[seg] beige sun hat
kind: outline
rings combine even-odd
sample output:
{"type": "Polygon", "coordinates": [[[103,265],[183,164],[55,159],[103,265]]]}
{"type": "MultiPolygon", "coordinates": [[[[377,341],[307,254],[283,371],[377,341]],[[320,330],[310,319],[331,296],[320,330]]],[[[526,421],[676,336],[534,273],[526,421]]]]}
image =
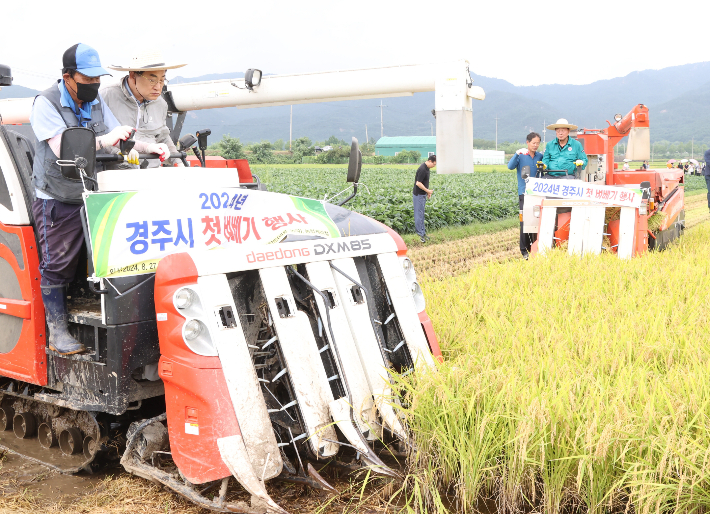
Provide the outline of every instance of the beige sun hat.
{"type": "Polygon", "coordinates": [[[577,126],[569,123],[566,119],[558,119],[557,122],[546,127],[546,128],[550,130],[554,130],[558,128],[567,128],[571,130],[577,130],[577,126]]]}
{"type": "Polygon", "coordinates": [[[159,49],[148,49],[137,53],[132,57],[128,66],[110,65],[109,68],[117,71],[138,71],[159,70],[163,70],[179,68],[184,66],[187,64],[180,64],[166,63],[162,53],[159,49]]]}

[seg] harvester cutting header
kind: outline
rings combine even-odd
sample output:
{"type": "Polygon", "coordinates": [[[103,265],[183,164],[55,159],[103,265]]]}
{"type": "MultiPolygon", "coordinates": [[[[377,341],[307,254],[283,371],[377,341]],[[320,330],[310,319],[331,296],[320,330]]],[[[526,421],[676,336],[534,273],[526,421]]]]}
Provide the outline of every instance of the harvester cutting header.
{"type": "Polygon", "coordinates": [[[624,136],[629,138],[626,158],[632,160],[648,160],[650,156],[650,133],[648,108],[641,103],[624,116],[618,113],[606,129],[581,129],[576,135],[588,158],[588,165],[578,167],[573,180],[558,180],[548,173],[555,171],[539,169],[538,177],[532,178],[528,169],[523,214],[523,229],[525,233],[538,235],[530,253],[543,252],[555,246],[568,245],[568,253],[597,254],[604,250],[610,251],[624,258],[640,255],[651,249],[662,249],[682,234],[685,226],[683,170],[667,169],[655,170],[645,169],[622,171],[614,161],[614,147],[624,136]]]}

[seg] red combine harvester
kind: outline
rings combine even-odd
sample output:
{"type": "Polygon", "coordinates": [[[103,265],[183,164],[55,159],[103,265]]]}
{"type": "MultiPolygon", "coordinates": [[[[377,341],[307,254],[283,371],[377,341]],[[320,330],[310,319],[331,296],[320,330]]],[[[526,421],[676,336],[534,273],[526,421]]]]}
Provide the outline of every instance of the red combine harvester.
{"type": "Polygon", "coordinates": [[[86,353],[63,356],[49,349],[38,267],[41,255],[31,208],[35,190],[31,181],[34,152],[32,140],[0,124],[0,448],[65,473],[91,472],[118,461],[130,472],[162,484],[203,507],[222,512],[286,512],[269,495],[264,484],[270,480],[290,481],[333,492],[311,463],[328,463],[349,471],[365,469],[388,476],[397,476],[396,461],[409,444],[407,427],[397,410],[405,400],[393,392],[392,375],[431,370],[441,354],[405,244],[395,232],[378,222],[342,207],[355,194],[362,161],[354,137],[347,180],[356,186],[352,196],[337,204],[268,192],[242,161],[226,161],[222,166],[95,171],[93,163],[117,157],[92,154],[96,144],[92,130],[74,127],[63,132],[61,158],[64,177],[84,181],[84,206],[81,213],[86,243],[75,279],[68,287],[70,333],[88,349],[86,353]],[[251,495],[251,505],[235,499],[237,483],[251,495]]]}
{"type": "Polygon", "coordinates": [[[556,180],[545,176],[528,179],[523,216],[524,232],[538,235],[531,253],[543,252],[552,247],[567,243],[569,253],[586,254],[599,254],[603,249],[616,253],[623,258],[641,255],[650,249],[662,249],[682,234],[685,226],[683,171],[675,169],[648,170],[619,170],[614,160],[614,147],[624,136],[629,138],[627,158],[642,161],[650,159],[649,109],[640,103],[624,116],[618,114],[606,129],[582,129],[576,134],[588,157],[588,165],[575,173],[575,180],[556,180]]]}

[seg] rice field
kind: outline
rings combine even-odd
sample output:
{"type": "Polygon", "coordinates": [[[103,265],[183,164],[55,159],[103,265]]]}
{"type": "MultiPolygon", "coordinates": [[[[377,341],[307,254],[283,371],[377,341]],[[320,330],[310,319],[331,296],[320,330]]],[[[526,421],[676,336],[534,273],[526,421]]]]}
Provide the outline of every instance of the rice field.
{"type": "Polygon", "coordinates": [[[421,285],[446,358],[438,372],[403,382],[412,405],[406,410],[417,448],[413,455],[408,483],[409,512],[473,512],[494,502],[498,512],[704,512],[710,509],[710,308],[710,223],[700,223],[670,249],[623,262],[612,255],[578,258],[556,250],[549,257],[488,263],[476,267],[475,271],[437,280],[423,276],[421,285]]]}

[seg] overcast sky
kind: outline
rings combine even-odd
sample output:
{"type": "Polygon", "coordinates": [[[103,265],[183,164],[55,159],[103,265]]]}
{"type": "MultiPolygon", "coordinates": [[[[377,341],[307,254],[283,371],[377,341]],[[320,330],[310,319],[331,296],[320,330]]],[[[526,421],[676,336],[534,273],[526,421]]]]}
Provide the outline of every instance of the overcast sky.
{"type": "Polygon", "coordinates": [[[42,89],[59,76],[63,51],[79,41],[97,48],[103,65],[126,63],[134,50],[142,45],[162,48],[167,59],[190,63],[177,73],[186,77],[259,68],[266,73],[280,74],[467,59],[473,73],[504,79],[520,86],[549,83],[582,84],[625,75],[631,72],[710,60],[710,37],[707,32],[710,2],[679,0],[660,2],[616,0],[542,2],[509,0],[463,1],[305,1],[184,1],[156,2],[106,1],[36,2],[26,1],[3,1],[0,63],[11,65],[16,84],[42,89]]]}

